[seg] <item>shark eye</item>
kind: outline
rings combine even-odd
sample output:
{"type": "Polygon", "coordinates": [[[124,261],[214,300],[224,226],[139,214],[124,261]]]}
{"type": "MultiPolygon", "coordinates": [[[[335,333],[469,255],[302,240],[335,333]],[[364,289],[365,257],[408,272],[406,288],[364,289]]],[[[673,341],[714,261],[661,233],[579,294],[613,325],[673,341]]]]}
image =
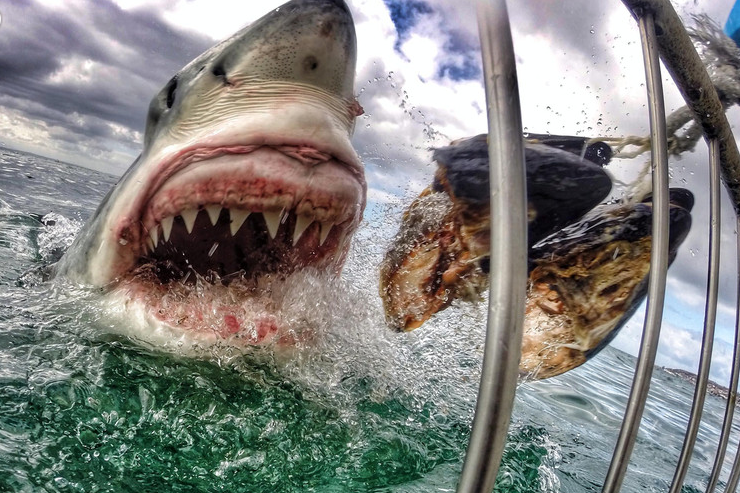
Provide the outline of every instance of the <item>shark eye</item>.
{"type": "Polygon", "coordinates": [[[168,109],[174,104],[177,86],[178,84],[177,77],[173,77],[168,84],[166,101],[166,105],[168,109]]]}

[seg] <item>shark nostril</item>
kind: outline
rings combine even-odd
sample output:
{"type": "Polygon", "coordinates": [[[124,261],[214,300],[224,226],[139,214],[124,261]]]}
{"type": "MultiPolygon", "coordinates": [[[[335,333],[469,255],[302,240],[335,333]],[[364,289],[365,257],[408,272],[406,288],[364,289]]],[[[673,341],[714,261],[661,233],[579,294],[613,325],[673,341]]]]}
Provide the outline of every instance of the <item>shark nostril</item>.
{"type": "Polygon", "coordinates": [[[223,63],[219,62],[214,65],[211,71],[214,76],[223,80],[224,84],[228,85],[232,85],[232,82],[228,79],[225,68],[223,63]]]}
{"type": "Polygon", "coordinates": [[[219,77],[224,77],[225,79],[226,73],[224,68],[222,64],[218,64],[213,67],[212,72],[214,76],[219,77]]]}
{"type": "Polygon", "coordinates": [[[314,71],[318,68],[319,64],[318,60],[313,56],[307,56],[304,60],[303,62],[304,70],[309,71],[314,71]]]}

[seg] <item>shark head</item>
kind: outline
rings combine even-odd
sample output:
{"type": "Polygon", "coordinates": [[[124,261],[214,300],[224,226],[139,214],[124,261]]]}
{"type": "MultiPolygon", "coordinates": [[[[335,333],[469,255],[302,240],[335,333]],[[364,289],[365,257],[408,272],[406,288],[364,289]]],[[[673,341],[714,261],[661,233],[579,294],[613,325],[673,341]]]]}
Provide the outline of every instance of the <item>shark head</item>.
{"type": "Polygon", "coordinates": [[[338,274],[345,259],[352,236],[361,219],[367,197],[363,167],[350,142],[356,117],[362,113],[353,91],[356,56],[356,40],[352,16],[343,0],[292,0],[200,55],[172,77],[152,100],[148,112],[143,152],[108,195],[57,267],[57,273],[88,285],[107,287],[126,284],[130,293],[161,293],[174,284],[184,285],[198,278],[222,286],[238,281],[255,287],[263,277],[284,277],[307,267],[338,274]]]}

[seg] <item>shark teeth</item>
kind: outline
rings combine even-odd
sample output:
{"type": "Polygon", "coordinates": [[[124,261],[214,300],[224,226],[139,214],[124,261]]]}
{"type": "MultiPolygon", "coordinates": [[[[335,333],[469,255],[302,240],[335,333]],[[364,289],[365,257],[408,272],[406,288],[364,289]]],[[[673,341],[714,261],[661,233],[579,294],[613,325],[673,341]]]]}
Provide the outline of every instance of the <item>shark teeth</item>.
{"type": "Polygon", "coordinates": [[[293,246],[295,246],[302,235],[305,231],[313,222],[311,218],[302,215],[298,215],[296,219],[295,227],[292,242],[293,246]]]}
{"type": "Polygon", "coordinates": [[[319,245],[322,246],[326,240],[333,226],[333,223],[323,222],[321,224],[319,245]]]}
{"type": "Polygon", "coordinates": [[[221,205],[210,205],[204,207],[210,219],[212,225],[216,225],[222,209],[221,205]]]}
{"type": "Polygon", "coordinates": [[[278,212],[271,211],[267,211],[263,212],[263,216],[269,233],[271,238],[275,239],[282,217],[283,212],[282,210],[278,212]]]}
{"type": "Polygon", "coordinates": [[[230,231],[232,236],[235,236],[238,231],[251,213],[250,211],[243,210],[237,209],[229,210],[230,214],[230,231]]]}
{"type": "Polygon", "coordinates": [[[195,221],[198,214],[198,209],[189,209],[181,212],[180,214],[184,221],[188,234],[192,233],[195,221]]]}
{"type": "Polygon", "coordinates": [[[156,248],[158,244],[158,227],[156,226],[149,230],[149,237],[152,243],[152,249],[156,248]]]}
{"type": "MultiPolygon", "coordinates": [[[[295,221],[292,236],[292,246],[296,246],[309,228],[316,222],[318,223],[318,241],[320,247],[324,245],[335,224],[330,221],[317,221],[312,217],[304,215],[295,215],[295,221]]],[[[149,251],[154,251],[160,243],[169,242],[173,229],[175,216],[168,216],[161,219],[160,223],[150,228],[146,237],[146,246],[149,251]],[[159,230],[160,224],[162,229],[161,236],[159,230]]],[[[264,223],[271,239],[275,239],[281,225],[287,222],[289,215],[284,210],[278,211],[265,211],[261,213],[264,219],[264,223]]],[[[242,209],[227,209],[229,216],[229,229],[232,237],[236,235],[252,213],[251,211],[242,209]]],[[[182,219],[188,234],[192,234],[197,217],[200,211],[199,209],[191,208],[182,211],[179,215],[182,219]]],[[[222,205],[210,205],[203,207],[209,218],[211,225],[215,227],[223,209],[222,205]]]]}
{"type": "Polygon", "coordinates": [[[163,237],[164,241],[168,241],[171,233],[174,217],[170,216],[162,219],[161,223],[163,232],[163,237]]]}

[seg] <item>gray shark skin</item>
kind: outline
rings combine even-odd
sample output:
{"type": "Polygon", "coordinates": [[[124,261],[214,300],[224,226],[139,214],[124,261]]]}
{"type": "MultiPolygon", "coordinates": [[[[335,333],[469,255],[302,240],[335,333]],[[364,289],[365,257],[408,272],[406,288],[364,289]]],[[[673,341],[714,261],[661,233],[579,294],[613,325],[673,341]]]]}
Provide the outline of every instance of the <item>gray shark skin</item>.
{"type": "Polygon", "coordinates": [[[192,61],[173,77],[152,100],[148,111],[143,151],[98,208],[54,270],[55,274],[85,285],[110,288],[141,276],[142,265],[150,272],[135,290],[142,292],[198,276],[252,280],[265,276],[284,276],[308,266],[339,273],[352,236],[361,219],[367,197],[363,167],[350,142],[356,117],[363,113],[353,93],[356,58],[356,40],[353,20],[344,0],[293,0],[276,9],[192,61]]]}

